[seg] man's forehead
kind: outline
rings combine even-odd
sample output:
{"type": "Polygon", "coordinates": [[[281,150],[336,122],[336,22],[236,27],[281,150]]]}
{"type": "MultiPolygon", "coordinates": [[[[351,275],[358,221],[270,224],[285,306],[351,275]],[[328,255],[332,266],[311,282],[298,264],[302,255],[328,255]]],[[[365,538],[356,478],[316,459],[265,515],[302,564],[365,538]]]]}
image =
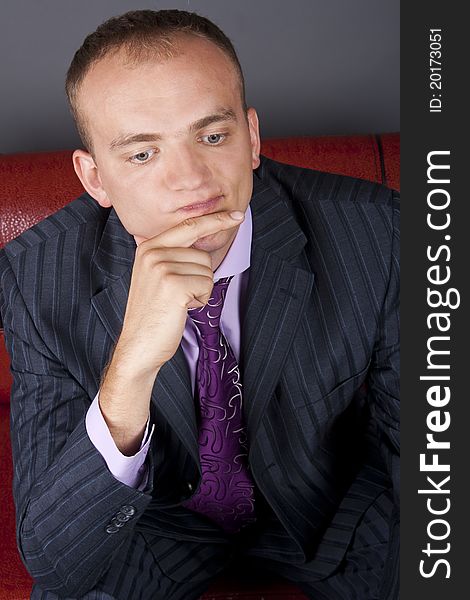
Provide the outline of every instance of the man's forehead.
{"type": "Polygon", "coordinates": [[[199,87],[212,87],[212,81],[228,92],[240,87],[240,81],[235,67],[228,57],[212,42],[202,39],[193,39],[180,43],[179,50],[174,56],[161,59],[155,56],[149,55],[143,60],[137,63],[129,62],[126,53],[122,50],[103,57],[92,66],[85,76],[78,92],[78,103],[86,110],[96,105],[95,100],[109,102],[113,99],[118,103],[127,96],[133,94],[134,90],[143,95],[154,95],[177,92],[189,85],[192,80],[200,81],[199,87]],[[196,53],[199,48],[200,56],[196,53]]]}
{"type": "Polygon", "coordinates": [[[193,34],[183,34],[179,33],[172,37],[171,42],[164,44],[156,43],[154,47],[146,45],[142,47],[124,45],[108,52],[93,63],[85,76],[84,80],[96,70],[106,70],[112,68],[117,70],[130,71],[148,67],[157,67],[175,61],[180,62],[203,63],[201,57],[222,63],[236,74],[236,68],[232,61],[222,49],[210,40],[193,34]]]}
{"type": "Polygon", "coordinates": [[[241,86],[236,68],[228,56],[212,42],[192,36],[178,43],[178,52],[161,60],[150,56],[137,64],[130,63],[123,51],[115,52],[97,61],[86,75],[78,92],[77,103],[83,123],[93,137],[99,132],[107,138],[106,145],[121,146],[122,139],[135,135],[150,135],[155,139],[163,133],[173,134],[192,128],[195,121],[225,112],[225,118],[234,120],[233,113],[242,121],[243,104],[241,86]],[[181,122],[175,124],[175,118],[181,122]]]}

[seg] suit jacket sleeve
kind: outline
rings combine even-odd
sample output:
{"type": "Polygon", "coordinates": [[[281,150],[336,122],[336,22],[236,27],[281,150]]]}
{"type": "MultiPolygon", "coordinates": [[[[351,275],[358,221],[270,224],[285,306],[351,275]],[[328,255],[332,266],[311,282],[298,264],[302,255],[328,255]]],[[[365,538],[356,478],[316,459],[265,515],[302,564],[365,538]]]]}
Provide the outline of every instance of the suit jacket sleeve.
{"type": "Polygon", "coordinates": [[[395,498],[398,504],[399,494],[399,391],[399,238],[399,196],[398,192],[392,192],[392,240],[389,267],[389,281],[380,317],[378,331],[370,368],[368,385],[371,410],[379,429],[381,440],[382,449],[388,470],[393,482],[395,498]]]}
{"type": "Polygon", "coordinates": [[[104,460],[87,435],[85,417],[91,400],[75,379],[63,367],[43,342],[25,303],[7,255],[0,250],[0,307],[14,380],[11,393],[11,435],[14,471],[13,490],[16,509],[17,541],[22,560],[36,582],[61,596],[81,596],[94,587],[133,532],[135,524],[151,500],[152,478],[143,492],[127,486],[113,477],[104,460]],[[109,527],[119,513],[119,527],[109,527]]]}

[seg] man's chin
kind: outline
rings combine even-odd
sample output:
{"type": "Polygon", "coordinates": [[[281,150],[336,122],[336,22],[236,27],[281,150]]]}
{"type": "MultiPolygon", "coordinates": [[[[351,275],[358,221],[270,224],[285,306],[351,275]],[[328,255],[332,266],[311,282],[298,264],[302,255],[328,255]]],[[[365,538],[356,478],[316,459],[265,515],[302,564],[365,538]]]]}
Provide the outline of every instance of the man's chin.
{"type": "Polygon", "coordinates": [[[217,233],[202,237],[196,240],[191,246],[196,249],[204,250],[208,252],[213,252],[219,250],[224,246],[223,242],[219,238],[218,240],[219,234],[217,233]]]}
{"type": "Polygon", "coordinates": [[[220,265],[224,259],[230,247],[233,240],[227,240],[222,236],[218,237],[218,234],[211,234],[211,235],[200,238],[192,245],[193,248],[204,251],[210,254],[211,258],[212,266],[214,272],[220,265]]]}

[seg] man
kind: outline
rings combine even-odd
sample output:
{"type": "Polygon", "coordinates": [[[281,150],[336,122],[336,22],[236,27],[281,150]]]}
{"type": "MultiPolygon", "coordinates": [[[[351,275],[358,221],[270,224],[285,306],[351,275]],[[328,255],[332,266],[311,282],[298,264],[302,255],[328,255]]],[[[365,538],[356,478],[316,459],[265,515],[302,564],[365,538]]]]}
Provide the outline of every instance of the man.
{"type": "Polygon", "coordinates": [[[86,149],[73,152],[74,167],[88,193],[10,243],[0,255],[0,306],[13,367],[12,433],[19,550],[36,583],[31,598],[196,599],[219,572],[232,564],[273,570],[296,582],[310,598],[395,598],[397,554],[397,467],[398,447],[397,194],[372,183],[282,165],[261,157],[257,114],[245,106],[243,76],[231,43],[213,24],[195,14],[173,11],[136,11],[108,21],[87,38],[68,69],[67,92],[86,149]]]}

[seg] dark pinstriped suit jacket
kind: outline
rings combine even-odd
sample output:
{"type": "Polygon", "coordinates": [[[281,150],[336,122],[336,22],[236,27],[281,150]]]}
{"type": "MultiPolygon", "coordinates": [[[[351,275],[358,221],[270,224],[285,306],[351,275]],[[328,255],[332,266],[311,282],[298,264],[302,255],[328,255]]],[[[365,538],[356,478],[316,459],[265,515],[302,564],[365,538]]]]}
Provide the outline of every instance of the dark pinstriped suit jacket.
{"type": "MultiPolygon", "coordinates": [[[[296,168],[264,159],[254,176],[252,258],[242,332],[240,365],[244,384],[244,408],[250,443],[249,461],[256,484],[279,528],[259,535],[256,553],[292,563],[309,562],[314,577],[326,577],[343,558],[360,517],[383,490],[398,485],[398,194],[376,183],[296,168]]],[[[0,305],[14,377],[11,400],[15,498],[20,552],[32,576],[43,587],[61,595],[78,596],[93,588],[105,573],[112,573],[117,555],[138,531],[157,539],[214,542],[214,548],[228,541],[225,535],[203,518],[179,505],[188,495],[188,482],[197,485],[199,473],[196,420],[187,365],[181,347],[160,372],[153,390],[151,411],[157,430],[149,456],[150,476],[147,489],[140,493],[115,480],[86,434],[84,418],[121,329],[136,243],[122,226],[113,209],[102,209],[86,194],[11,242],[0,254],[0,305]],[[116,535],[105,532],[110,520],[124,506],[134,507],[135,513],[116,535]]],[[[183,543],[173,555],[163,543],[161,566],[175,580],[184,579],[195,566],[183,543]]]]}

